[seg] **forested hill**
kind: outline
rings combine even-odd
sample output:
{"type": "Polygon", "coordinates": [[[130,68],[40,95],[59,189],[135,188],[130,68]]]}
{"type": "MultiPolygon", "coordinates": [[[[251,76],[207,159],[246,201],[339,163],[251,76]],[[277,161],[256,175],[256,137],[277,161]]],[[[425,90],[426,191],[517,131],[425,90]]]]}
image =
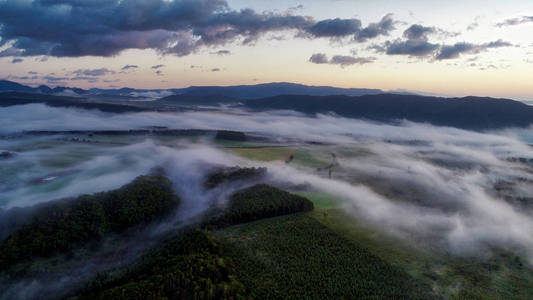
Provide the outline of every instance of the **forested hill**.
{"type": "Polygon", "coordinates": [[[73,107],[83,109],[97,109],[105,112],[120,113],[126,113],[163,110],[168,111],[178,111],[189,108],[194,109],[198,106],[207,106],[216,107],[223,104],[230,104],[237,107],[242,107],[255,111],[282,110],[292,110],[311,115],[322,113],[334,113],[342,117],[371,120],[383,122],[394,122],[400,120],[405,120],[422,123],[427,123],[438,126],[447,126],[471,130],[482,130],[501,129],[511,127],[527,127],[533,124],[533,107],[515,100],[477,97],[451,98],[443,98],[427,96],[391,94],[353,96],[334,95],[326,96],[294,95],[286,95],[257,99],[241,99],[219,95],[193,96],[176,95],[165,97],[155,101],[122,101],[121,103],[75,97],[58,96],[30,93],[8,92],[0,94],[0,107],[37,103],[60,107],[73,107]]]}
{"type": "Polygon", "coordinates": [[[315,96],[336,95],[344,95],[353,96],[370,95],[383,93],[383,91],[376,89],[354,88],[341,88],[326,86],[310,86],[299,84],[284,82],[278,82],[276,83],[270,83],[251,85],[229,86],[192,86],[187,88],[174,90],[179,94],[190,96],[203,96],[220,95],[240,99],[257,99],[281,95],[311,95],[315,96]]]}
{"type": "Polygon", "coordinates": [[[6,92],[4,93],[0,93],[0,107],[7,107],[17,105],[22,105],[35,103],[39,103],[54,107],[67,107],[91,110],[97,109],[103,112],[117,113],[134,112],[142,112],[150,109],[129,105],[111,103],[95,102],[88,101],[84,98],[63,96],[57,96],[31,93],[11,92],[6,92]]]}
{"type": "Polygon", "coordinates": [[[428,123],[439,126],[450,126],[465,129],[478,130],[499,129],[509,127],[526,127],[533,124],[533,107],[513,100],[475,97],[453,98],[444,98],[410,95],[382,94],[355,97],[343,96],[328,96],[318,97],[302,95],[298,96],[287,95],[247,101],[244,105],[253,110],[261,111],[268,110],[293,110],[308,114],[326,113],[331,112],[347,118],[356,118],[387,122],[397,120],[405,120],[428,123]]]}
{"type": "Polygon", "coordinates": [[[135,98],[144,93],[168,93],[187,96],[205,96],[220,95],[240,99],[255,99],[276,96],[285,94],[300,95],[304,94],[317,96],[332,95],[339,95],[358,96],[362,95],[383,93],[383,91],[378,89],[354,88],[342,88],[326,86],[311,86],[300,84],[284,82],[278,82],[249,85],[223,86],[192,86],[185,88],[155,89],[138,89],[126,87],[118,89],[102,89],[94,88],[86,90],[85,89],[69,87],[56,87],[52,88],[45,85],[37,87],[31,87],[14,82],[5,80],[0,80],[0,92],[16,92],[59,95],[66,93],[79,96],[89,96],[94,97],[99,95],[108,97],[113,96],[131,97],[135,98]]]}

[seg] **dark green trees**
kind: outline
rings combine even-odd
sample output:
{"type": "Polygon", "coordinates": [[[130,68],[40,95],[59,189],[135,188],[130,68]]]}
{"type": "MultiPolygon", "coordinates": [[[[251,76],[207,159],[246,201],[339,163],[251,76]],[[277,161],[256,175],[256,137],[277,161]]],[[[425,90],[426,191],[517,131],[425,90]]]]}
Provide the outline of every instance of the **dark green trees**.
{"type": "Polygon", "coordinates": [[[211,189],[216,187],[225,183],[229,183],[237,181],[250,180],[258,179],[265,175],[268,169],[264,168],[250,168],[233,167],[229,168],[219,168],[208,174],[204,184],[205,188],[211,189]]]}
{"type": "Polygon", "coordinates": [[[243,190],[238,191],[231,196],[226,208],[216,212],[212,212],[209,216],[208,227],[223,227],[278,216],[300,212],[310,211],[314,208],[313,203],[306,198],[296,195],[290,193],[265,184],[259,184],[243,190]]]}
{"type": "Polygon", "coordinates": [[[93,281],[74,299],[195,299],[245,299],[246,289],[235,277],[234,265],[231,259],[223,256],[221,247],[210,234],[204,231],[192,229],[174,238],[170,238],[126,270],[117,274],[105,273],[93,281]]]}
{"type": "Polygon", "coordinates": [[[117,190],[93,195],[86,195],[73,199],[66,199],[48,203],[38,207],[30,222],[7,237],[0,246],[0,267],[6,267],[24,260],[36,257],[44,257],[70,250],[76,244],[99,238],[111,232],[119,232],[143,222],[147,222],[160,218],[173,211],[179,203],[179,198],[174,194],[171,183],[165,176],[140,176],[131,183],[117,190]]]}

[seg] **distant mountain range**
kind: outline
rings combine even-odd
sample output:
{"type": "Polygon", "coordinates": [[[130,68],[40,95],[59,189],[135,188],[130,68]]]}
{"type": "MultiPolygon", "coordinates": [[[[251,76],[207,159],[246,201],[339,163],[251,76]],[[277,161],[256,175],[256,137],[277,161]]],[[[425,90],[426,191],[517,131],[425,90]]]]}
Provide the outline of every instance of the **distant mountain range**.
{"type": "Polygon", "coordinates": [[[514,100],[479,97],[446,98],[412,95],[381,94],[355,97],[341,96],[327,96],[323,97],[286,95],[245,102],[245,106],[250,109],[259,111],[270,110],[292,110],[308,114],[313,114],[330,112],[343,117],[388,122],[396,120],[406,120],[414,122],[427,123],[439,126],[448,126],[473,130],[499,129],[509,127],[525,127],[533,125],[533,107],[514,100]]]}
{"type": "Polygon", "coordinates": [[[320,96],[337,95],[356,96],[382,94],[384,91],[377,89],[345,88],[340,88],[325,86],[310,86],[298,84],[281,82],[283,83],[271,83],[252,85],[245,85],[221,87],[221,86],[197,86],[174,90],[178,94],[190,96],[202,96],[220,95],[240,99],[257,99],[283,95],[301,95],[320,96]]]}
{"type": "Polygon", "coordinates": [[[479,97],[448,98],[403,94],[389,94],[376,90],[354,89],[344,89],[328,87],[317,87],[283,83],[262,84],[250,86],[212,87],[192,87],[184,89],[158,90],[137,90],[128,88],[117,90],[87,90],[64,88],[48,89],[44,86],[33,88],[7,81],[0,81],[0,106],[34,103],[41,103],[52,106],[71,107],[86,109],[98,109],[103,111],[116,113],[146,111],[172,111],[186,109],[197,109],[204,106],[215,107],[222,105],[229,105],[252,111],[291,110],[310,115],[333,113],[341,117],[363,119],[384,122],[392,122],[403,120],[474,130],[486,130],[513,127],[525,127],[533,125],[533,106],[514,100],[479,97]],[[142,93],[163,94],[168,96],[150,101],[139,101],[142,93]],[[57,96],[66,91],[77,93],[78,97],[57,96]],[[349,95],[336,94],[345,92],[349,95]],[[126,101],[133,98],[137,101],[126,101]],[[358,95],[367,92],[371,94],[358,95]]]}
{"type": "Polygon", "coordinates": [[[152,109],[131,105],[127,105],[115,103],[101,102],[90,101],[85,98],[79,97],[58,96],[45,94],[14,92],[0,92],[0,107],[7,107],[16,105],[20,105],[38,103],[54,107],[68,107],[84,109],[97,109],[104,112],[117,113],[136,112],[147,111],[152,109]]]}
{"type": "Polygon", "coordinates": [[[509,127],[526,127],[533,124],[533,106],[527,105],[519,101],[481,97],[445,98],[428,96],[389,94],[378,94],[376,95],[350,96],[339,95],[323,96],[297,95],[283,95],[259,99],[240,99],[214,96],[198,97],[179,95],[170,96],[154,101],[154,105],[159,104],[184,106],[193,104],[201,106],[232,105],[238,105],[252,111],[285,110],[291,110],[310,115],[332,113],[342,117],[386,122],[405,120],[442,126],[450,126],[464,129],[477,130],[497,129],[509,127]]]}
{"type": "Polygon", "coordinates": [[[284,95],[308,95],[315,96],[338,95],[356,96],[380,94],[385,92],[378,89],[340,88],[325,86],[309,86],[300,84],[288,83],[271,83],[252,85],[226,86],[193,86],[186,88],[164,89],[135,89],[131,88],[111,89],[99,89],[95,88],[86,90],[78,88],[64,87],[59,87],[51,88],[45,85],[34,88],[10,81],[4,80],[0,80],[0,92],[15,92],[34,93],[64,96],[79,96],[100,98],[104,98],[112,96],[120,96],[120,100],[150,98],[160,98],[165,96],[174,95],[199,96],[203,97],[216,95],[241,99],[256,99],[284,95]]]}
{"type": "Polygon", "coordinates": [[[64,93],[66,90],[74,94],[85,94],[87,91],[78,88],[74,88],[62,87],[51,88],[45,85],[40,86],[35,88],[28,86],[23,85],[15,82],[4,80],[0,80],[0,92],[19,92],[30,93],[51,94],[55,94],[64,93]]]}

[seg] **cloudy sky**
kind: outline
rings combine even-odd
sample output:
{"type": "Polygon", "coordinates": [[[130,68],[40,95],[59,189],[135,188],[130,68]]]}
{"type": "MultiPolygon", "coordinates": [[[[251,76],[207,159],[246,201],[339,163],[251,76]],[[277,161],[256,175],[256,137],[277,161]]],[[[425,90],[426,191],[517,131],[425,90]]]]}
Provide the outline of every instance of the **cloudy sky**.
{"type": "Polygon", "coordinates": [[[225,0],[0,0],[0,77],[24,83],[89,87],[111,87],[162,88],[195,85],[226,85],[286,81],[306,84],[372,88],[387,90],[402,89],[448,95],[483,95],[533,100],[533,1],[527,0],[452,0],[361,1],[357,0],[279,0],[261,1],[225,0]]]}

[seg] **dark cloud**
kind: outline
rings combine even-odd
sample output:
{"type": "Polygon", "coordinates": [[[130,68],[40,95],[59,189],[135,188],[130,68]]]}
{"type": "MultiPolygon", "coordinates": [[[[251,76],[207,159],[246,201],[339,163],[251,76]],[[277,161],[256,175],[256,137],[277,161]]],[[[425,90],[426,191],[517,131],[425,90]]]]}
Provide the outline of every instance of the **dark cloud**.
{"type": "Polygon", "coordinates": [[[267,12],[260,14],[251,9],[244,9],[240,11],[231,11],[223,13],[215,14],[207,26],[199,26],[193,32],[195,37],[200,38],[207,45],[221,45],[234,40],[239,37],[243,38],[242,44],[250,44],[257,40],[260,35],[267,32],[291,29],[302,31],[311,26],[316,22],[310,17],[297,16],[282,14],[278,14],[267,12]]]}
{"type": "Polygon", "coordinates": [[[533,22],[533,16],[523,16],[521,17],[508,19],[496,24],[496,26],[501,27],[508,26],[512,26],[519,25],[531,22],[533,22]]]}
{"type": "Polygon", "coordinates": [[[359,42],[364,42],[370,39],[375,38],[382,35],[387,36],[391,31],[395,29],[394,25],[396,22],[392,19],[392,14],[388,14],[382,18],[379,22],[370,24],[355,35],[355,40],[359,42]]]}
{"type": "Polygon", "coordinates": [[[386,41],[383,46],[375,45],[370,48],[379,53],[385,53],[389,55],[405,55],[413,57],[424,57],[432,55],[439,47],[439,45],[428,42],[428,35],[431,34],[436,33],[440,30],[434,27],[428,27],[417,24],[413,24],[404,31],[403,36],[408,39],[406,40],[397,39],[393,41],[386,41]]]}
{"type": "Polygon", "coordinates": [[[432,33],[433,33],[437,32],[435,27],[427,27],[417,24],[413,24],[408,28],[404,31],[403,36],[408,39],[411,40],[427,40],[427,36],[432,33]]]}
{"type": "Polygon", "coordinates": [[[392,19],[392,14],[386,14],[378,23],[371,23],[366,27],[362,28],[362,22],[358,19],[342,19],[338,18],[332,19],[328,19],[318,22],[306,30],[310,37],[323,37],[337,39],[348,37],[352,37],[352,40],[356,42],[363,42],[384,35],[388,35],[391,31],[395,29],[394,24],[397,22],[392,19]]]}
{"type": "Polygon", "coordinates": [[[361,30],[361,21],[357,19],[343,19],[338,18],[334,19],[329,19],[321,21],[312,26],[307,30],[312,36],[317,37],[344,37],[353,35],[358,34],[361,30]]]}
{"type": "Polygon", "coordinates": [[[459,36],[462,33],[448,31],[435,27],[424,26],[419,24],[413,24],[404,31],[403,37],[409,40],[422,40],[427,41],[429,35],[437,35],[442,38],[451,38],[459,36]]]}
{"type": "Polygon", "coordinates": [[[125,65],[125,66],[120,69],[124,71],[128,70],[133,69],[137,69],[140,67],[137,65],[125,65]]]}
{"type": "Polygon", "coordinates": [[[210,70],[212,71],[210,72],[218,72],[222,70],[219,68],[214,68],[210,70]]]}
{"type": "Polygon", "coordinates": [[[315,53],[317,54],[313,54],[309,59],[309,63],[310,62],[317,64],[325,64],[329,63],[329,60],[326,54],[322,53],[315,53]]]}
{"type": "Polygon", "coordinates": [[[372,63],[377,59],[373,57],[358,57],[348,56],[336,55],[331,59],[329,63],[332,64],[336,64],[342,66],[340,67],[344,67],[356,64],[362,65],[372,63]]]}
{"type": "Polygon", "coordinates": [[[456,58],[460,56],[460,54],[465,53],[471,52],[475,51],[476,47],[474,44],[464,42],[460,42],[453,45],[446,45],[442,47],[436,59],[439,60],[456,58]]]}
{"type": "Polygon", "coordinates": [[[29,80],[35,76],[30,77],[28,76],[17,76],[9,75],[7,78],[7,80],[18,80],[22,81],[29,80]]]}
{"type": "Polygon", "coordinates": [[[63,77],[58,77],[51,75],[46,75],[48,76],[44,76],[43,79],[49,82],[60,82],[64,81],[69,80],[69,78],[63,77]]]}
{"type": "Polygon", "coordinates": [[[154,73],[158,76],[163,76],[164,75],[162,70],[158,70],[154,73]]]}
{"type": "Polygon", "coordinates": [[[432,34],[436,34],[441,36],[452,37],[459,35],[459,33],[450,32],[434,27],[429,27],[417,24],[413,24],[404,31],[403,37],[407,39],[397,39],[393,41],[387,41],[381,45],[371,45],[368,49],[373,50],[378,53],[384,53],[388,55],[406,55],[412,57],[430,57],[439,60],[458,58],[462,53],[476,54],[491,48],[495,48],[512,46],[513,45],[502,40],[499,40],[483,44],[475,44],[463,42],[452,45],[442,45],[429,42],[428,36],[432,34]]]}
{"type": "Polygon", "coordinates": [[[405,55],[413,57],[426,57],[431,55],[439,48],[439,44],[433,44],[423,39],[411,39],[403,41],[399,39],[391,42],[387,41],[383,47],[373,47],[378,52],[383,52],[389,55],[405,55]]]}
{"type": "Polygon", "coordinates": [[[483,44],[475,44],[464,42],[457,43],[453,45],[446,45],[442,46],[436,58],[437,60],[441,60],[457,58],[462,54],[476,54],[487,50],[493,48],[508,47],[513,46],[511,43],[500,40],[495,41],[483,44]]]}
{"type": "Polygon", "coordinates": [[[377,59],[374,57],[357,57],[351,56],[335,55],[329,60],[326,54],[322,53],[316,53],[309,58],[309,62],[316,64],[326,64],[339,65],[344,68],[345,67],[357,64],[361,65],[371,63],[372,63],[377,59]]]}
{"type": "Polygon", "coordinates": [[[77,76],[77,77],[70,78],[71,81],[86,81],[90,83],[94,83],[99,82],[99,79],[94,77],[81,76],[77,76]]]}
{"type": "Polygon", "coordinates": [[[479,47],[486,49],[489,48],[494,48],[507,47],[511,47],[514,45],[509,42],[504,41],[500,39],[496,41],[494,41],[480,45],[479,47]]]}
{"type": "Polygon", "coordinates": [[[21,63],[25,60],[19,58],[16,58],[12,59],[11,63],[13,64],[17,63],[21,63]]]}
{"type": "Polygon", "coordinates": [[[231,51],[227,50],[217,50],[219,51],[211,52],[211,54],[222,56],[231,55],[231,51]]]}
{"type": "Polygon", "coordinates": [[[297,32],[297,36],[337,38],[351,36],[354,41],[361,42],[383,35],[387,35],[395,26],[391,15],[387,15],[380,21],[361,28],[361,21],[354,19],[333,19],[316,22],[313,18],[285,13],[268,12],[258,13],[251,9],[232,10],[226,0],[33,0],[2,0],[0,4],[0,47],[8,46],[0,52],[0,56],[35,56],[42,55],[60,57],[101,56],[114,56],[127,49],[154,49],[160,54],[188,55],[203,47],[215,47],[234,42],[251,45],[260,37],[266,33],[293,30],[297,32]]]}
{"type": "Polygon", "coordinates": [[[155,65],[150,68],[154,69],[159,69],[165,67],[165,65],[161,64],[157,65],[155,65]]]}
{"type": "Polygon", "coordinates": [[[62,57],[67,56],[110,56],[115,55],[126,49],[154,49],[163,54],[187,55],[204,46],[223,45],[242,37],[244,43],[250,43],[266,32],[290,29],[303,30],[316,22],[308,17],[274,13],[257,13],[251,9],[231,10],[225,0],[148,0],[52,0],[46,1],[38,0],[28,1],[6,0],[0,2],[0,45],[4,46],[10,41],[9,56],[24,56],[47,55],[62,57]]]}
{"type": "Polygon", "coordinates": [[[33,71],[29,71],[28,74],[32,75],[36,75],[40,73],[33,71]]]}
{"type": "Polygon", "coordinates": [[[79,69],[72,72],[74,74],[78,77],[87,76],[94,76],[92,77],[102,76],[110,74],[114,74],[117,72],[108,69],[106,68],[102,68],[98,69],[79,69]]]}
{"type": "Polygon", "coordinates": [[[121,68],[120,74],[128,74],[136,71],[139,67],[138,65],[125,65],[125,66],[121,68]]]}

